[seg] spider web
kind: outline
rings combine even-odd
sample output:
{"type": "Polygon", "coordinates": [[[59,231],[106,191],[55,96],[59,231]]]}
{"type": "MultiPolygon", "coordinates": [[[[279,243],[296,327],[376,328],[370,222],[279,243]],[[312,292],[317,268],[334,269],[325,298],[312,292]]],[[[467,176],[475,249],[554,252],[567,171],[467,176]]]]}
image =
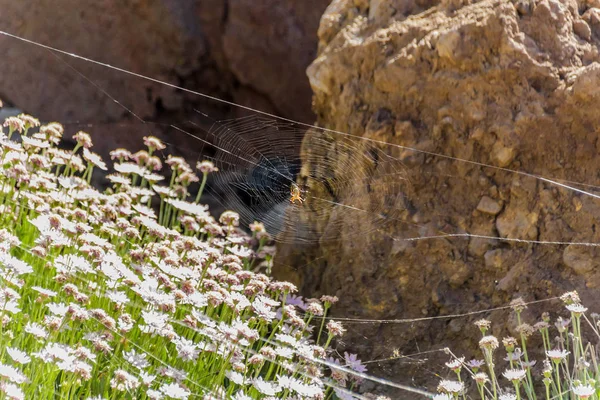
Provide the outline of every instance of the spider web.
{"type": "MultiPolygon", "coordinates": [[[[143,135],[158,134],[167,141],[168,147],[164,154],[179,153],[191,161],[212,160],[220,171],[210,176],[205,197],[213,210],[233,209],[239,213],[243,222],[247,224],[255,220],[263,222],[278,243],[290,246],[309,244],[337,243],[349,237],[384,233],[394,242],[404,243],[412,241],[478,237],[491,240],[516,241],[552,246],[567,243],[493,237],[471,234],[450,223],[442,230],[434,232],[409,218],[411,201],[415,200],[411,174],[440,174],[439,170],[406,168],[401,151],[408,151],[451,162],[475,165],[479,168],[490,168],[500,173],[524,176],[589,196],[598,197],[591,189],[596,189],[591,185],[567,182],[419,150],[278,118],[253,109],[248,116],[216,121],[204,110],[197,110],[195,119],[174,119],[156,122],[144,120],[94,82],[104,80],[92,75],[84,75],[85,80],[96,87],[103,96],[108,96],[132,117],[133,123],[120,124],[143,135]],[[290,190],[296,182],[302,190],[303,204],[290,203],[290,190]],[[368,193],[379,192],[380,202],[365,202],[368,193]],[[179,144],[185,139],[197,145],[192,147],[179,144]],[[328,221],[324,226],[315,226],[315,221],[328,221]],[[357,226],[353,231],[347,226],[357,226]]],[[[442,366],[429,363],[430,359],[448,359],[441,346],[434,348],[423,348],[419,342],[431,332],[422,332],[436,316],[409,320],[346,320],[353,342],[337,344],[341,355],[345,349],[367,354],[376,344],[389,352],[372,355],[372,359],[366,360],[368,366],[377,365],[388,380],[388,385],[399,379],[414,387],[423,387],[439,374],[442,366]],[[404,348],[399,355],[393,356],[395,333],[414,337],[413,346],[404,348]],[[407,367],[408,375],[400,378],[394,375],[399,365],[407,367]],[[358,331],[355,324],[368,324],[371,328],[358,331]],[[382,326],[393,326],[382,336],[382,326]]],[[[447,317],[435,327],[446,330],[453,320],[461,318],[477,318],[493,312],[502,313],[507,311],[487,308],[476,315],[469,313],[447,317]]],[[[80,72],[67,61],[64,54],[53,53],[61,58],[56,62],[73,71],[74,76],[81,76],[80,72]]],[[[88,127],[91,134],[99,124],[88,121],[64,123],[68,126],[88,127]]],[[[121,75],[125,73],[103,65],[102,71],[121,75]]],[[[446,215],[439,213],[428,217],[449,220],[446,215]]],[[[450,177],[457,182],[466,179],[458,175],[450,177]]],[[[597,243],[578,243],[585,246],[597,246],[597,243]]],[[[400,391],[402,398],[408,398],[406,392],[400,391]]],[[[461,308],[472,309],[472,303],[461,308]]]]}

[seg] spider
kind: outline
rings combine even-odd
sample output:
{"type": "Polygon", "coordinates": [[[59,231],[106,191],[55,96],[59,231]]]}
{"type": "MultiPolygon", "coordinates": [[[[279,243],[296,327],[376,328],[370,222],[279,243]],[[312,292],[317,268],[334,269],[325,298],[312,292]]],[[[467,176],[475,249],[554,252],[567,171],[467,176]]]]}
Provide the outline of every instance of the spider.
{"type": "Polygon", "coordinates": [[[297,200],[301,205],[304,201],[304,200],[301,195],[301,190],[297,184],[293,183],[292,184],[290,191],[290,195],[291,195],[290,199],[290,203],[294,205],[297,200]]]}

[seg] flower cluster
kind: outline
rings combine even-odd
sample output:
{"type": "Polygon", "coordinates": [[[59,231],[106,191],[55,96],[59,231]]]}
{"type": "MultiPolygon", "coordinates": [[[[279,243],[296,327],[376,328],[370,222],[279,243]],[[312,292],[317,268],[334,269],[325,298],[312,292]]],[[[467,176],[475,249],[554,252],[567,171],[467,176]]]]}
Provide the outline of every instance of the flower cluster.
{"type": "Polygon", "coordinates": [[[550,315],[543,312],[541,320],[532,326],[521,321],[521,312],[527,308],[527,304],[520,298],[513,300],[510,306],[516,314],[517,325],[514,330],[518,335],[505,337],[500,341],[494,336],[486,333],[491,327],[491,321],[483,319],[474,322],[483,335],[478,343],[483,355],[483,360],[464,361],[464,357],[454,358],[445,365],[456,374],[457,380],[442,380],[438,387],[440,394],[435,396],[436,399],[454,399],[459,396],[466,397],[467,390],[461,369],[466,371],[474,384],[480,399],[518,400],[525,398],[532,400],[539,399],[600,399],[600,370],[596,361],[597,351],[591,343],[585,344],[581,326],[582,320],[587,322],[595,337],[600,337],[600,323],[598,314],[590,314],[591,320],[585,316],[587,308],[582,305],[577,292],[568,292],[560,297],[570,315],[568,319],[558,316],[554,325],[557,334],[552,340],[550,334],[550,315]],[[528,344],[535,333],[539,334],[543,348],[541,352],[545,357],[540,364],[529,358],[528,344]],[[497,362],[494,354],[501,344],[504,348],[506,368],[502,373],[503,381],[496,372],[497,362]],[[511,384],[511,388],[502,387],[505,382],[511,384]],[[536,385],[536,377],[542,382],[536,385]],[[571,363],[569,355],[574,355],[571,363]]]}
{"type": "MultiPolygon", "coordinates": [[[[260,223],[251,224],[252,237],[239,227],[239,215],[229,210],[216,219],[199,201],[208,175],[219,171],[210,161],[197,164],[203,182],[183,158],[170,156],[164,161],[154,153],[166,147],[157,137],[144,137],[146,148],[135,153],[120,148],[110,153],[116,163],[107,177],[111,185],[104,193],[90,185],[95,169],[110,169],[100,156],[90,151],[93,146],[91,135],[78,131],[73,137],[77,145],[70,151],[58,146],[65,130],[58,122],[42,125],[32,116],[22,115],[5,120],[6,135],[0,128],[0,326],[0,397],[12,399],[57,397],[83,399],[134,398],[163,399],[257,399],[261,398],[322,399],[333,396],[334,390],[346,393],[346,374],[326,367],[331,342],[345,330],[338,322],[321,323],[337,298],[311,299],[307,308],[299,307],[305,300],[292,294],[297,290],[291,283],[274,281],[267,275],[252,271],[258,255],[268,236],[260,223]],[[161,185],[163,164],[170,166],[170,185],[161,185]],[[190,185],[201,185],[196,201],[188,201],[190,185]],[[322,329],[314,334],[311,319],[317,317],[322,329]]],[[[354,355],[346,355],[346,361],[354,371],[366,371],[354,355]]]]}

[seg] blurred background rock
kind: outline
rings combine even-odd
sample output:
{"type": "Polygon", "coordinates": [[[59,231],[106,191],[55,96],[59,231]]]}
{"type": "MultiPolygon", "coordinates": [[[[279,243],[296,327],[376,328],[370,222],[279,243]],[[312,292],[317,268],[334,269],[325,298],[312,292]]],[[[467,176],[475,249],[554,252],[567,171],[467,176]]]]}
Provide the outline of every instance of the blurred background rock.
{"type": "MultiPolygon", "coordinates": [[[[311,91],[305,71],[316,55],[318,22],[330,0],[159,0],[137,1],[106,0],[100,1],[60,0],[1,0],[0,29],[16,35],[121,68],[237,103],[306,122],[314,122],[311,106],[311,91]]],[[[4,102],[45,120],[57,120],[76,128],[87,130],[93,135],[96,151],[102,154],[115,147],[139,148],[141,136],[149,134],[139,127],[138,121],[124,106],[144,120],[176,122],[193,120],[205,127],[209,123],[193,110],[198,108],[215,120],[239,116],[241,111],[180,91],[2,36],[0,40],[0,97],[4,102]],[[116,104],[111,97],[123,105],[116,104]]],[[[177,141],[185,142],[183,135],[177,135],[177,141]]],[[[198,146],[197,142],[190,141],[189,146],[198,146]]]]}

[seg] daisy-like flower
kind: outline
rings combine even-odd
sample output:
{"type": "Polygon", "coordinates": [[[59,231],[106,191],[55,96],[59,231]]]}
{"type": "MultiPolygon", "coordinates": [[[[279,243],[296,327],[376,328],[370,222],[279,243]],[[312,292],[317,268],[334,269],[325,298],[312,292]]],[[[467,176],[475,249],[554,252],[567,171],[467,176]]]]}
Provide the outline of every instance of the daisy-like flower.
{"type": "Polygon", "coordinates": [[[36,291],[41,295],[45,297],[53,297],[57,295],[57,292],[55,292],[51,290],[37,286],[33,286],[30,288],[36,291]]]}
{"type": "Polygon", "coordinates": [[[193,341],[183,338],[176,338],[173,342],[175,343],[179,358],[185,361],[192,361],[197,359],[200,352],[197,346],[193,341]]]}
{"type": "Polygon", "coordinates": [[[139,376],[143,385],[148,386],[155,380],[156,376],[157,375],[152,375],[144,371],[139,372],[139,376]]]}
{"type": "Polygon", "coordinates": [[[477,369],[480,368],[485,365],[485,361],[483,360],[471,359],[473,360],[469,360],[466,364],[469,368],[473,369],[477,369]]]}
{"type": "Polygon", "coordinates": [[[25,149],[34,148],[44,149],[50,147],[50,143],[48,141],[44,140],[37,139],[32,137],[28,137],[24,135],[22,137],[22,143],[25,149]]]}
{"type": "Polygon", "coordinates": [[[142,317],[147,326],[149,332],[156,332],[162,330],[168,322],[169,318],[168,314],[164,314],[154,311],[142,311],[142,317]]]}
{"type": "Polygon", "coordinates": [[[146,354],[140,354],[135,351],[135,349],[130,350],[132,351],[127,352],[123,352],[123,359],[129,363],[134,367],[141,370],[149,366],[150,364],[146,359],[146,354]]]}
{"type": "Polygon", "coordinates": [[[162,393],[160,391],[152,389],[148,389],[146,392],[146,396],[151,400],[161,400],[164,398],[162,393]]]}
{"type": "Polygon", "coordinates": [[[233,211],[228,210],[228,211],[223,212],[220,217],[219,220],[222,224],[230,226],[238,226],[239,224],[239,214],[233,211]]]}
{"type": "Polygon", "coordinates": [[[276,383],[264,381],[262,377],[258,378],[253,380],[252,384],[255,389],[261,393],[268,396],[273,396],[278,393],[282,390],[276,383]]]}
{"type": "Polygon", "coordinates": [[[27,381],[26,376],[22,374],[19,370],[14,367],[0,363],[0,376],[6,378],[11,382],[17,384],[21,384],[27,381]]]}
{"type": "Polygon", "coordinates": [[[594,387],[588,384],[583,385],[574,386],[573,389],[573,393],[581,399],[587,399],[592,396],[596,393],[596,391],[594,387]]]}
{"type": "Polygon", "coordinates": [[[466,357],[459,357],[461,358],[457,358],[445,363],[446,367],[450,369],[455,372],[460,372],[460,370],[464,362],[465,358],[466,357]]]}
{"type": "Polygon", "coordinates": [[[112,160],[118,159],[122,162],[124,160],[128,160],[130,159],[132,155],[130,151],[123,148],[118,148],[116,149],[111,151],[109,154],[112,160]]]}
{"type": "Polygon", "coordinates": [[[135,163],[125,162],[126,163],[114,164],[113,167],[117,172],[124,174],[136,174],[142,176],[150,172],[147,169],[136,164],[135,163]]]}
{"type": "Polygon", "coordinates": [[[137,389],[140,383],[138,378],[121,369],[117,369],[114,373],[113,377],[110,382],[110,386],[114,389],[120,391],[131,391],[137,389]]]}
{"type": "Polygon", "coordinates": [[[572,291],[564,293],[560,297],[560,298],[566,305],[573,304],[577,304],[581,303],[581,301],[579,295],[576,291],[572,291]]]}
{"type": "Polygon", "coordinates": [[[241,391],[239,391],[230,399],[235,400],[252,400],[252,398],[241,391]]]}
{"type": "Polygon", "coordinates": [[[107,179],[111,182],[115,184],[126,185],[130,185],[132,181],[131,180],[131,179],[123,175],[119,174],[111,174],[106,176],[107,179]]]}
{"type": "Polygon", "coordinates": [[[463,392],[464,388],[464,383],[456,381],[448,380],[442,380],[438,385],[437,389],[441,392],[449,394],[459,394],[463,392]]]}
{"type": "Polygon", "coordinates": [[[179,210],[183,211],[191,215],[198,216],[205,216],[208,212],[208,207],[201,204],[191,203],[181,200],[169,198],[170,199],[165,199],[165,202],[171,205],[175,208],[179,210]]]}
{"type": "Polygon", "coordinates": [[[3,125],[4,127],[8,127],[11,131],[18,131],[20,134],[25,128],[25,122],[21,119],[17,117],[10,117],[6,118],[3,125]]]}
{"type": "Polygon", "coordinates": [[[240,373],[235,371],[230,370],[225,373],[226,377],[233,382],[238,385],[242,385],[246,384],[246,381],[243,374],[240,373]]]}
{"type": "Polygon", "coordinates": [[[198,170],[204,174],[210,173],[213,172],[217,172],[219,169],[216,167],[214,165],[211,161],[203,160],[205,161],[198,162],[196,166],[198,170]]]}
{"type": "Polygon", "coordinates": [[[479,346],[483,349],[485,350],[492,351],[498,348],[499,344],[498,340],[495,336],[487,335],[489,336],[484,336],[479,342],[479,346]]]}
{"type": "Polygon", "coordinates": [[[117,291],[109,291],[106,293],[108,298],[115,303],[121,306],[125,304],[129,303],[129,299],[126,293],[125,292],[117,291]]]}
{"type": "Polygon", "coordinates": [[[347,366],[353,370],[360,373],[364,373],[368,371],[366,366],[362,364],[361,360],[357,358],[357,354],[350,354],[346,352],[344,352],[344,359],[346,363],[346,367],[347,366]]]}
{"type": "Polygon", "coordinates": [[[162,141],[156,137],[152,136],[146,136],[142,138],[145,146],[146,145],[149,149],[152,152],[156,150],[162,150],[166,148],[166,144],[165,146],[162,141]]]}
{"type": "Polygon", "coordinates": [[[330,320],[326,325],[326,327],[329,333],[329,335],[334,336],[341,336],[346,331],[345,328],[343,328],[342,324],[336,321],[332,320],[330,320]]]}
{"type": "Polygon", "coordinates": [[[21,388],[16,385],[12,383],[6,383],[0,385],[0,391],[1,391],[5,394],[8,399],[13,400],[24,400],[25,398],[24,393],[21,388]]]}
{"type": "Polygon", "coordinates": [[[569,351],[559,349],[556,349],[552,350],[546,351],[546,354],[553,362],[558,363],[565,359],[570,353],[569,351]]]}
{"type": "Polygon", "coordinates": [[[159,391],[164,394],[164,395],[173,399],[177,399],[186,400],[191,394],[191,392],[183,387],[176,383],[171,383],[169,384],[164,384],[160,387],[159,391]]]}
{"type": "Polygon", "coordinates": [[[503,374],[504,377],[514,383],[519,382],[526,377],[526,370],[522,369],[507,369],[503,374]]]}
{"type": "Polygon", "coordinates": [[[6,348],[6,350],[9,355],[14,362],[20,364],[26,364],[30,362],[31,358],[24,352],[18,349],[10,347],[6,348]]]}
{"type": "Polygon", "coordinates": [[[473,379],[479,384],[484,384],[489,381],[488,375],[484,372],[480,372],[473,375],[473,379]]]}
{"type": "Polygon", "coordinates": [[[40,121],[36,118],[32,116],[27,114],[22,113],[17,116],[17,117],[23,121],[25,125],[25,129],[27,129],[40,126],[40,121]]]}
{"type": "Polygon", "coordinates": [[[81,131],[78,131],[73,137],[74,140],[76,140],[77,144],[82,147],[86,149],[91,148],[93,145],[92,140],[89,134],[85,132],[81,131]]]}
{"type": "Polygon", "coordinates": [[[28,322],[25,326],[25,332],[26,332],[40,339],[46,339],[48,336],[48,334],[44,327],[37,323],[33,322],[28,322]]]}
{"type": "Polygon", "coordinates": [[[474,322],[475,327],[476,326],[481,330],[483,334],[489,329],[491,325],[491,321],[490,321],[486,319],[481,319],[474,322]]]}
{"type": "Polygon", "coordinates": [[[575,316],[579,316],[586,312],[587,308],[582,305],[578,303],[574,303],[566,305],[567,310],[574,314],[575,316]]]}
{"type": "Polygon", "coordinates": [[[50,312],[51,313],[56,316],[64,317],[67,313],[69,309],[69,306],[64,304],[65,303],[49,303],[45,306],[47,306],[50,312]]]}
{"type": "Polygon", "coordinates": [[[86,148],[84,148],[83,151],[83,158],[95,166],[103,170],[107,170],[107,166],[106,165],[102,159],[101,156],[95,153],[91,152],[86,148]]]}
{"type": "Polygon", "coordinates": [[[152,189],[160,196],[171,197],[175,197],[178,195],[169,187],[157,185],[151,185],[152,189]]]}

